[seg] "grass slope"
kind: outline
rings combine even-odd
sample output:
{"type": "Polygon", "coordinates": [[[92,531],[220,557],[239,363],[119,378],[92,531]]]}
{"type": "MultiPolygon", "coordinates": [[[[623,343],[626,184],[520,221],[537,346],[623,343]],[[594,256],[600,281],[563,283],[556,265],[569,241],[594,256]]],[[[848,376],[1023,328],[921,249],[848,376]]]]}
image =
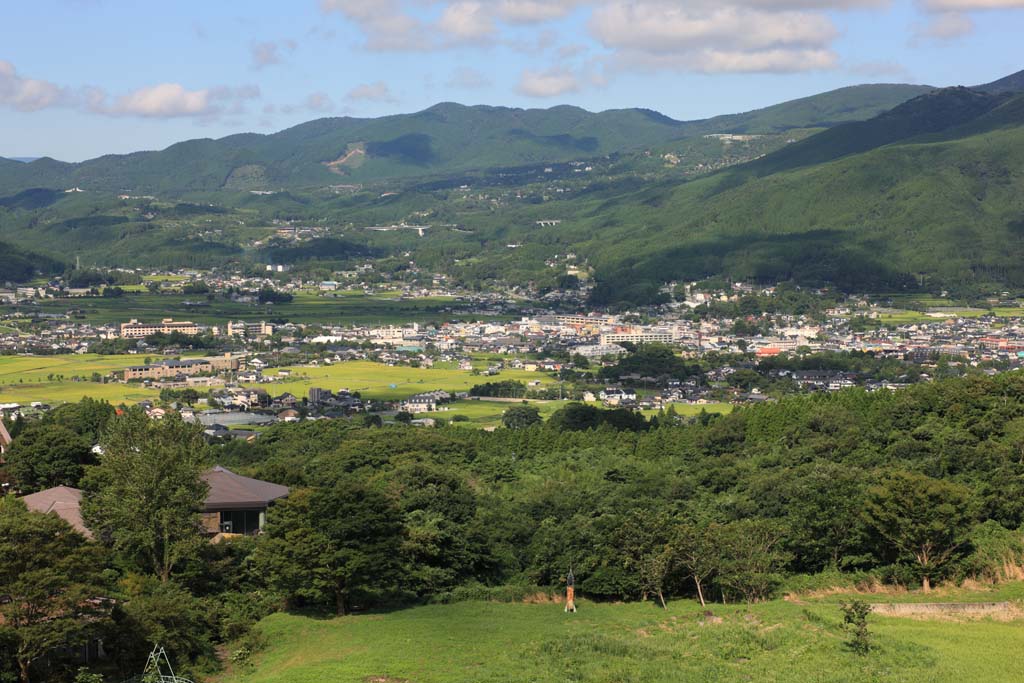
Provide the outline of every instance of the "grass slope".
{"type": "Polygon", "coordinates": [[[824,604],[800,605],[781,601],[751,606],[710,606],[717,620],[706,620],[699,605],[686,600],[670,604],[667,612],[647,604],[581,604],[579,613],[567,616],[557,604],[503,604],[475,602],[415,608],[392,613],[327,619],[281,614],[270,616],[258,626],[270,644],[251,671],[225,676],[223,680],[244,683],[295,683],[318,680],[345,682],[486,683],[509,682],[650,683],[724,681],[859,683],[864,681],[914,683],[972,682],[977,683],[1016,680],[1021,623],[974,622],[960,623],[870,617],[878,648],[864,658],[847,650],[838,607],[824,604]]]}

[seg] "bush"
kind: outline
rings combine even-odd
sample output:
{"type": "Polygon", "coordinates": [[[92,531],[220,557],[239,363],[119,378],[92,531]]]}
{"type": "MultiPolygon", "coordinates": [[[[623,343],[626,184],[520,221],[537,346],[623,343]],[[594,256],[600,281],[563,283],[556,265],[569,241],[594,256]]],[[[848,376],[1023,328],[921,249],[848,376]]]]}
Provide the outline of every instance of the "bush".
{"type": "Polygon", "coordinates": [[[973,528],[969,537],[970,544],[975,551],[964,560],[961,576],[994,581],[1022,578],[1024,559],[1024,533],[1007,529],[994,520],[989,520],[973,528]]]}
{"type": "Polygon", "coordinates": [[[256,591],[247,593],[238,593],[230,592],[222,595],[218,606],[220,635],[222,640],[231,641],[248,636],[253,625],[265,617],[279,610],[283,605],[283,599],[278,595],[271,592],[256,591]]]}
{"type": "Polygon", "coordinates": [[[525,602],[537,599],[555,601],[561,598],[561,590],[552,588],[526,584],[519,585],[489,586],[475,583],[457,587],[445,592],[433,595],[429,601],[433,604],[450,604],[469,601],[483,601],[507,603],[525,602]]]}
{"type": "Polygon", "coordinates": [[[799,574],[788,577],[781,586],[781,592],[786,593],[799,594],[838,588],[852,591],[861,590],[868,590],[882,581],[875,573],[867,571],[843,572],[837,569],[827,569],[815,574],[799,574]]]}
{"type": "Polygon", "coordinates": [[[851,640],[847,643],[854,652],[860,655],[866,655],[870,650],[870,636],[867,623],[867,617],[872,609],[871,605],[862,601],[857,600],[850,603],[844,603],[841,607],[844,617],[844,627],[851,635],[851,640]]]}

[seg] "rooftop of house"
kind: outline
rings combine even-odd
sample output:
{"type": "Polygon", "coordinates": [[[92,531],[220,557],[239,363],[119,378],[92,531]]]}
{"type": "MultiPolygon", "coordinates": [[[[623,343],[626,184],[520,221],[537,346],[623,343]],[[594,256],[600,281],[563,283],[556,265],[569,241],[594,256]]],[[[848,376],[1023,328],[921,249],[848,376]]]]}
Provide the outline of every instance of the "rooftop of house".
{"type": "Polygon", "coordinates": [[[266,508],[272,501],[285,497],[290,493],[288,487],[238,475],[223,467],[217,466],[202,475],[203,480],[209,485],[209,491],[203,509],[208,512],[216,511],[266,508]]]}
{"type": "MultiPolygon", "coordinates": [[[[220,466],[216,466],[202,475],[203,480],[209,485],[209,490],[203,509],[207,512],[238,510],[265,509],[271,502],[289,495],[288,487],[238,475],[220,466]]],[[[21,497],[29,510],[45,514],[54,513],[66,521],[75,529],[87,537],[92,538],[90,530],[85,526],[81,511],[83,492],[75,488],[59,486],[21,497]]]]}
{"type": "Polygon", "coordinates": [[[46,514],[54,513],[66,521],[76,530],[88,538],[93,536],[84,523],[81,511],[82,490],[65,486],[60,486],[25,496],[21,498],[29,510],[46,514]]]}

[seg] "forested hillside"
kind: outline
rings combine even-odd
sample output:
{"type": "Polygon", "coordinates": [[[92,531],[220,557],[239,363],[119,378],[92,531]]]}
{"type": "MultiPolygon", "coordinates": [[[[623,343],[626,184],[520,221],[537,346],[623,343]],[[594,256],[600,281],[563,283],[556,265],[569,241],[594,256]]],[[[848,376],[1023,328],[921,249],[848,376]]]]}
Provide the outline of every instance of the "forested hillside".
{"type": "Polygon", "coordinates": [[[586,212],[591,229],[600,228],[601,240],[592,245],[604,284],[597,300],[649,296],[650,285],[668,279],[697,278],[722,273],[739,280],[777,281],[791,279],[808,284],[831,283],[851,291],[894,290],[916,286],[922,276],[929,287],[984,286],[1002,282],[1016,287],[1023,283],[1021,221],[1024,216],[1024,98],[1020,96],[986,96],[963,90],[949,90],[923,96],[871,121],[834,128],[753,163],[681,185],[668,183],[590,204],[586,212]]]}
{"type": "Polygon", "coordinates": [[[0,158],[0,195],[37,187],[61,189],[76,186],[92,190],[179,193],[202,190],[304,188],[351,182],[448,174],[468,170],[582,159],[710,133],[770,133],[796,128],[829,126],[845,121],[866,119],[931,88],[911,85],[868,85],[842,89],[751,112],[683,123],[645,109],[625,109],[594,113],[568,106],[528,110],[443,103],[414,114],[389,116],[377,119],[335,118],[314,120],[271,135],[243,134],[216,140],[204,139],[181,142],[162,151],[106,156],[74,165],[45,158],[24,164],[0,158]]]}

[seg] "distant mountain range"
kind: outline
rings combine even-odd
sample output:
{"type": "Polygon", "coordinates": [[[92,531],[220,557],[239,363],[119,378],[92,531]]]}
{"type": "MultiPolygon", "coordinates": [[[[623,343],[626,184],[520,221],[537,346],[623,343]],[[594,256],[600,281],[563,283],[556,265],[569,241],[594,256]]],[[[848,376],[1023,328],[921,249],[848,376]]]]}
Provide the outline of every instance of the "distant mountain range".
{"type": "MultiPolygon", "coordinates": [[[[43,158],[27,164],[0,158],[0,239],[65,261],[79,252],[108,265],[160,264],[197,267],[270,258],[293,263],[400,254],[469,282],[498,278],[509,283],[553,278],[546,261],[555,253],[575,252],[595,269],[597,303],[653,301],[664,282],[721,275],[739,280],[794,281],[858,291],[895,291],[924,284],[932,288],[1024,286],[1024,71],[982,86],[945,88],[904,85],[870,85],[847,88],[742,114],[681,123],[642,108],[593,113],[572,107],[532,110],[441,104],[416,114],[372,119],[319,119],[273,135],[243,135],[180,143],[163,151],[104,157],[75,165],[43,158]],[[279,253],[251,251],[238,235],[244,219],[290,218],[353,226],[380,225],[425,215],[459,229],[432,231],[428,239],[356,230],[279,253]],[[714,133],[753,134],[786,132],[763,157],[694,178],[668,169],[666,158],[713,142],[700,137],[714,133]],[[567,161],[604,157],[603,176],[577,182],[575,191],[529,201],[490,203],[507,186],[549,187],[567,161]],[[386,180],[395,191],[370,190],[345,194],[306,192],[326,185],[367,184],[386,180]],[[120,203],[113,192],[157,194],[164,200],[192,192],[193,202],[120,203]],[[454,189],[467,182],[487,201],[462,203],[454,189]],[[238,190],[286,187],[272,196],[238,190]],[[66,193],[71,186],[106,192],[66,193]]],[[[16,271],[23,272],[33,255],[19,251],[16,271]]]]}
{"type": "Polygon", "coordinates": [[[105,156],[79,163],[66,163],[43,157],[26,164],[0,158],[0,195],[36,187],[160,193],[180,193],[209,190],[302,188],[356,182],[440,175],[478,169],[564,161],[635,149],[688,137],[714,133],[770,133],[796,128],[830,127],[844,122],[866,119],[932,89],[928,86],[895,84],[848,87],[750,112],[683,123],[646,109],[628,109],[591,113],[577,107],[559,106],[548,109],[521,109],[441,103],[419,113],[371,119],[327,118],[312,121],[271,135],[239,134],[217,140],[203,139],[181,142],[161,151],[105,156]]]}

